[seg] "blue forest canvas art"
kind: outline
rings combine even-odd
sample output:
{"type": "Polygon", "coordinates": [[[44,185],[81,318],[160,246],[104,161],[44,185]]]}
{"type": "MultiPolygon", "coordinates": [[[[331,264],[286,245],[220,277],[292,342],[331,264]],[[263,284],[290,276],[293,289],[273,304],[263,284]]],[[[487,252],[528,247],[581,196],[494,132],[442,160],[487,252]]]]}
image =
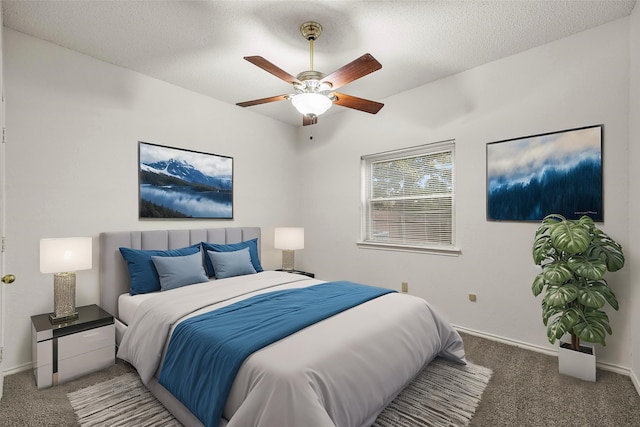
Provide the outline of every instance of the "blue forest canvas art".
{"type": "Polygon", "coordinates": [[[233,158],[229,157],[139,142],[139,218],[184,218],[233,219],[233,158]]]}
{"type": "Polygon", "coordinates": [[[602,125],[592,126],[496,142],[487,144],[487,219],[494,221],[539,221],[551,213],[558,213],[569,219],[576,219],[586,215],[599,222],[603,221],[602,170],[602,125]]]}

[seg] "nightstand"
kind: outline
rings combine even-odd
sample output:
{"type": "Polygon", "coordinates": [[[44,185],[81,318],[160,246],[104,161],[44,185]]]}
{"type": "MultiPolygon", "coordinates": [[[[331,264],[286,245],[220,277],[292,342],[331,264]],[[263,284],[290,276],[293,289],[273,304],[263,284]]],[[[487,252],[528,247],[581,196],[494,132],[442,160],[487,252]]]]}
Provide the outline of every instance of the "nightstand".
{"type": "Polygon", "coordinates": [[[65,323],[52,324],[49,319],[49,313],[32,316],[32,349],[33,369],[38,389],[52,386],[110,366],[115,363],[115,328],[113,316],[94,304],[77,308],[78,318],[65,323]]]}
{"type": "Polygon", "coordinates": [[[315,278],[315,274],[313,273],[297,270],[289,270],[277,269],[274,271],[284,271],[295,274],[299,274],[307,276],[311,278],[315,278]]]}

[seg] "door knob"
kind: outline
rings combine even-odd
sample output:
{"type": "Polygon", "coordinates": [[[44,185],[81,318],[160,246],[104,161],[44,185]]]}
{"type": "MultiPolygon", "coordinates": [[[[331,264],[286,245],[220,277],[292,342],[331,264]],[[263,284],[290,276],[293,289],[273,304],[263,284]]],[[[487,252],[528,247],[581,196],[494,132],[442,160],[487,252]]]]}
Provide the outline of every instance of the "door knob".
{"type": "Polygon", "coordinates": [[[6,284],[10,284],[14,282],[16,278],[13,274],[8,274],[6,275],[5,275],[1,278],[2,282],[6,284]]]}

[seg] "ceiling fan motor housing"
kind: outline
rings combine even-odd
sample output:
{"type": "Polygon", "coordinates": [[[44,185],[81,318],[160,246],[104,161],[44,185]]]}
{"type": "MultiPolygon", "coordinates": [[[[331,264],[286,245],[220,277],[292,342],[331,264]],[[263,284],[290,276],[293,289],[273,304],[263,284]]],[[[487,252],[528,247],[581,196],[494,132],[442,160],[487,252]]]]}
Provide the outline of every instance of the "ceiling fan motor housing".
{"type": "Polygon", "coordinates": [[[324,82],[320,81],[326,76],[319,71],[309,70],[299,73],[296,77],[302,84],[295,83],[294,88],[299,91],[305,93],[311,92],[316,93],[329,90],[331,89],[331,84],[328,82],[324,82]]]}

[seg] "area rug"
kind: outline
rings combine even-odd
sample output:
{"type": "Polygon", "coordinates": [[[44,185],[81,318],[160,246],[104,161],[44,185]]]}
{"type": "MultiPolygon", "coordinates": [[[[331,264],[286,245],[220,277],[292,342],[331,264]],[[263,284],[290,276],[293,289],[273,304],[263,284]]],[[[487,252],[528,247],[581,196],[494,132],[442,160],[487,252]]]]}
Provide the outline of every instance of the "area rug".
{"type": "Polygon", "coordinates": [[[182,426],[150,392],[142,383],[138,374],[133,372],[66,394],[76,414],[80,426],[107,426],[112,427],[119,426],[123,427],[164,426],[182,426]]]}
{"type": "MultiPolygon", "coordinates": [[[[380,414],[373,427],[416,427],[420,426],[439,427],[458,427],[468,426],[492,374],[490,369],[475,364],[460,365],[452,363],[440,358],[437,358],[421,371],[413,382],[401,392],[387,408],[380,414]]],[[[67,395],[82,427],[101,426],[139,427],[148,426],[177,426],[181,425],[146,388],[135,373],[128,373],[109,380],[71,393],[67,395]]]]}
{"type": "Polygon", "coordinates": [[[436,358],[422,370],[409,386],[404,389],[380,415],[372,427],[414,427],[418,426],[441,427],[459,427],[468,426],[480,401],[483,392],[488,384],[492,374],[491,369],[470,363],[466,365],[455,364],[440,358],[436,358]]]}

